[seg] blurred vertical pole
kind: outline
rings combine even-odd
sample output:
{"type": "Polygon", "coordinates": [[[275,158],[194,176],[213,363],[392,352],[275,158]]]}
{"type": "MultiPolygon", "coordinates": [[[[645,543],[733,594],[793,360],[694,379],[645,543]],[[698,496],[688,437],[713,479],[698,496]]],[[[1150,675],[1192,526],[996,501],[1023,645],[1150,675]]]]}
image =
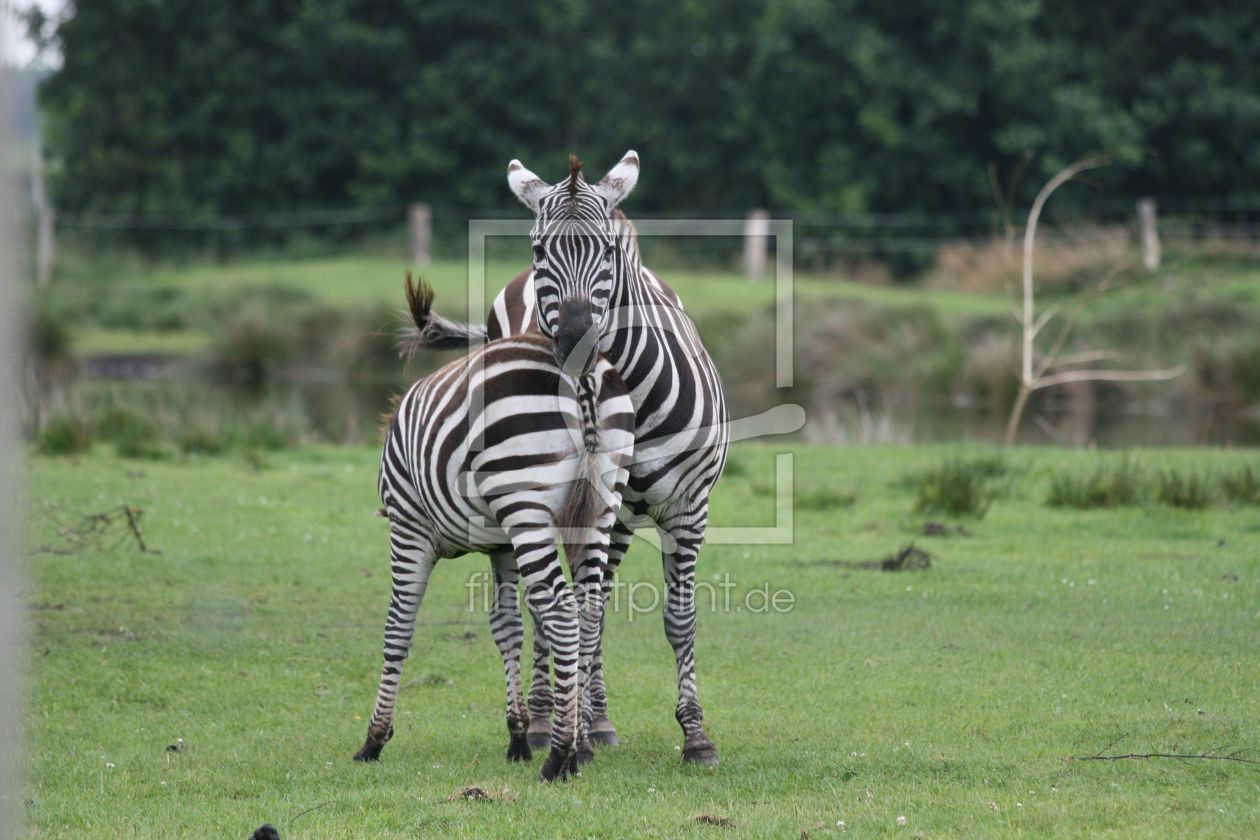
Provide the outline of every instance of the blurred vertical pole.
{"type": "Polygon", "coordinates": [[[1141,235],[1141,247],[1143,264],[1146,270],[1155,271],[1159,269],[1161,261],[1161,249],[1157,227],[1156,205],[1153,198],[1142,198],[1137,201],[1137,206],[1141,235]]]}
{"type": "Polygon", "coordinates": [[[44,285],[51,279],[55,258],[55,215],[47,196],[44,177],[44,162],[42,152],[42,135],[39,135],[32,147],[31,193],[33,209],[37,218],[36,271],[39,285],[44,285]]]}
{"type": "Polygon", "coordinates": [[[769,238],[769,213],[762,208],[749,211],[745,221],[744,232],[744,273],[746,278],[756,280],[764,278],[766,274],[768,242],[769,238]]]}
{"type": "Polygon", "coordinates": [[[427,267],[431,261],[432,215],[430,205],[423,203],[415,203],[409,206],[408,216],[409,238],[409,257],[412,265],[419,268],[427,267]]]}
{"type": "Polygon", "coordinates": [[[6,395],[0,402],[0,746],[0,837],[17,837],[20,797],[16,777],[20,754],[18,730],[20,626],[24,611],[20,595],[15,512],[16,480],[20,475],[16,454],[18,362],[20,348],[17,286],[12,244],[17,239],[13,230],[17,194],[15,166],[16,125],[11,112],[7,76],[0,76],[0,394],[6,395]]]}

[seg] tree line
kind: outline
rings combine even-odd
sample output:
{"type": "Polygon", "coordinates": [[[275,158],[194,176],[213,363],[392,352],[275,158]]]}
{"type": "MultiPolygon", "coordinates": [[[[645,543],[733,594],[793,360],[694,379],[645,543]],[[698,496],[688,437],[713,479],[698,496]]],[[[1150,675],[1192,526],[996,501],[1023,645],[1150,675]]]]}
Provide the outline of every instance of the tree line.
{"type": "MultiPolygon", "coordinates": [[[[1043,178],[1077,157],[1107,150],[1120,162],[1103,174],[1109,194],[1238,196],[1260,180],[1260,5],[1248,2],[1046,0],[725,0],[545,0],[535,3],[452,0],[91,0],[53,28],[33,20],[64,58],[40,90],[51,185],[60,212],[202,219],[422,201],[473,209],[512,206],[502,172],[517,157],[544,177],[560,178],[573,151],[601,172],[633,146],[645,162],[632,213],[734,212],[757,205],[795,213],[947,212],[993,206],[992,189],[1026,166],[1014,198],[1025,205],[1043,178]]],[[[1088,201],[1087,190],[1055,201],[1088,201]]]]}

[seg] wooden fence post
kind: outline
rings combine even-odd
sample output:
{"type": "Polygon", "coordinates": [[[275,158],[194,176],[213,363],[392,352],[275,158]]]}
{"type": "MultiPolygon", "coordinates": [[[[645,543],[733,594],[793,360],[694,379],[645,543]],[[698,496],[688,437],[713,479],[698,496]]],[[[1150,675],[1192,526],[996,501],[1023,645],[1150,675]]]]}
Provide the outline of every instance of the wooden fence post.
{"type": "Polygon", "coordinates": [[[1161,260],[1161,249],[1157,227],[1156,205],[1153,198],[1142,198],[1137,201],[1137,206],[1141,235],[1141,246],[1143,266],[1149,271],[1155,271],[1159,269],[1161,260]]]}
{"type": "Polygon", "coordinates": [[[762,208],[749,211],[745,221],[744,232],[744,273],[746,278],[753,280],[762,279],[766,273],[769,232],[769,213],[762,208]]]}
{"type": "Polygon", "coordinates": [[[410,205],[408,215],[409,237],[409,254],[411,265],[421,268],[427,267],[431,260],[432,215],[430,206],[425,203],[415,203],[410,205]]]}

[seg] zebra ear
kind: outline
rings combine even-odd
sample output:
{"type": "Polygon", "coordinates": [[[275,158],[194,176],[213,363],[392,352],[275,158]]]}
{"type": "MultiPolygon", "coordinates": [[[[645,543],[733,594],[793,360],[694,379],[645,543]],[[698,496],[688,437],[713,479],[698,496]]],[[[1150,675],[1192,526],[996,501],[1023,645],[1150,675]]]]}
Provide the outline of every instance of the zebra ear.
{"type": "Polygon", "coordinates": [[[631,150],[626,152],[621,161],[608,172],[594,187],[609,204],[610,210],[618,205],[633,189],[638,179],[640,168],[639,157],[635,151],[631,150]]]}
{"type": "Polygon", "coordinates": [[[544,191],[549,188],[545,182],[532,172],[524,167],[519,160],[514,159],[508,164],[507,173],[509,186],[520,201],[536,214],[539,206],[539,199],[544,191]]]}

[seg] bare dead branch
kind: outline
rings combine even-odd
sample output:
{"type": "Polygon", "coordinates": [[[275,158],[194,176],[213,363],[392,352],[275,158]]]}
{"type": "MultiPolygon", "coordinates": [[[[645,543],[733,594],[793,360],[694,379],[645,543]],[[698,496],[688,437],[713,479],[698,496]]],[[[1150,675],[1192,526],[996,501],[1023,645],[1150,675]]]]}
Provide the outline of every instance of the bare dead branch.
{"type": "Polygon", "coordinates": [[[1067,383],[1091,381],[1127,381],[1131,382],[1150,381],[1166,381],[1182,375],[1185,371],[1185,364],[1162,370],[1087,370],[1065,371],[1037,379],[1031,386],[1032,391],[1067,383]]]}
{"type": "Polygon", "coordinates": [[[1236,752],[1226,755],[1219,755],[1206,753],[1192,754],[1157,753],[1135,753],[1112,755],[1075,756],[1073,760],[1086,761],[1148,760],[1161,758],[1179,760],[1215,760],[1230,761],[1247,764],[1260,765],[1260,760],[1241,757],[1236,752]]]}
{"type": "MultiPolygon", "coordinates": [[[[1084,172],[1110,163],[1111,156],[1105,155],[1080,160],[1060,170],[1040,190],[1030,210],[1024,231],[1022,280],[1023,298],[1022,311],[1014,314],[1021,327],[1021,357],[1018,377],[1020,386],[1009,416],[1006,431],[1006,445],[1012,445],[1030,394],[1038,390],[1068,383],[1095,381],[1162,381],[1174,378],[1184,372],[1184,366],[1160,370],[1099,370],[1085,369],[1048,371],[1102,361],[1108,355],[1103,351],[1084,351],[1060,358],[1068,340],[1091,300],[1104,292],[1131,264],[1132,260],[1120,262],[1087,293],[1079,297],[1073,312],[1060,327],[1049,352],[1038,358],[1035,345],[1038,335],[1060,313],[1060,306],[1051,306],[1040,314],[1036,314],[1033,264],[1036,233],[1041,213],[1050,196],[1061,186],[1084,172]]],[[[998,196],[995,174],[990,170],[990,186],[998,196]]],[[[999,207],[1006,206],[999,198],[999,207]]]]}
{"type": "Polygon", "coordinates": [[[1034,335],[1031,329],[1035,320],[1033,278],[1033,260],[1036,230],[1043,207],[1052,193],[1079,173],[1108,164],[1111,157],[1097,157],[1080,160],[1061,170],[1042,187],[1033,203],[1025,228],[1023,252],[1023,285],[1024,299],[1023,303],[1024,347],[1022,380],[1028,384],[1033,380],[1032,361],[1032,343],[1034,335]]]}

